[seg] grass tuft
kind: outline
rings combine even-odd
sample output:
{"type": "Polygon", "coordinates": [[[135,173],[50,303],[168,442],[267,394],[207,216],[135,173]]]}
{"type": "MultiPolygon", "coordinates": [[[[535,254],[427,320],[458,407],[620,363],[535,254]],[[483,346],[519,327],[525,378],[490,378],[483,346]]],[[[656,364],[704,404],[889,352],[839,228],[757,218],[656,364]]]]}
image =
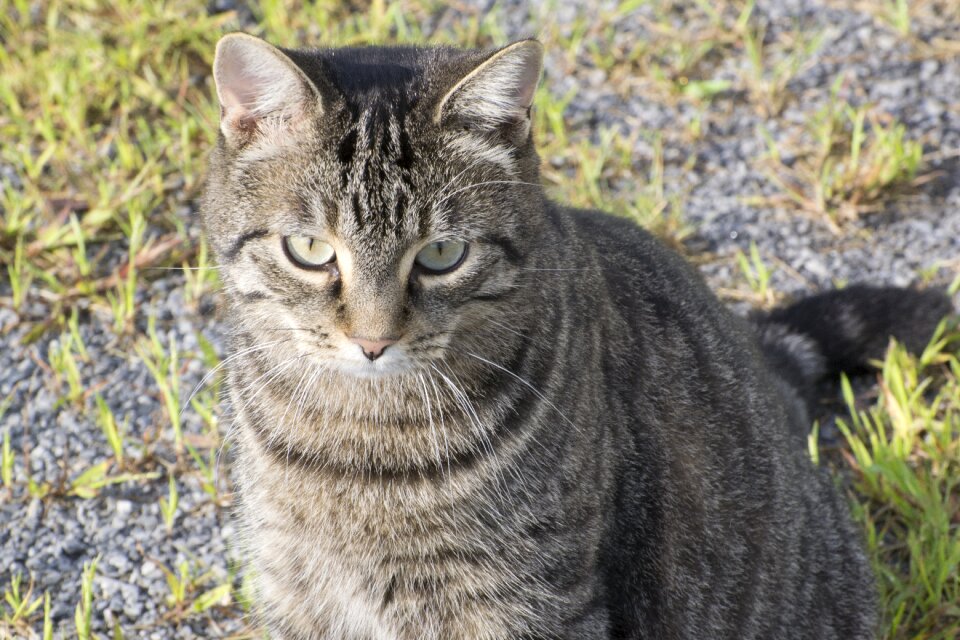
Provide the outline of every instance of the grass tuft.
{"type": "Polygon", "coordinates": [[[766,25],[759,25],[745,29],[743,36],[743,45],[748,63],[745,79],[751,102],[762,116],[769,118],[780,115],[791,96],[788,90],[788,86],[795,76],[809,64],[814,55],[822,46],[825,35],[824,31],[809,33],[798,29],[785,37],[786,42],[776,47],[766,43],[766,25]]]}
{"type": "Polygon", "coordinates": [[[775,199],[776,203],[792,205],[821,216],[837,230],[841,224],[882,208],[891,197],[917,186],[924,179],[923,149],[920,143],[909,138],[904,125],[868,106],[854,106],[838,97],[845,78],[840,75],[834,83],[829,100],[807,123],[804,139],[791,149],[793,158],[788,162],[783,159],[784,150],[767,135],[769,176],[783,190],[783,196],[775,199]]]}
{"type": "Polygon", "coordinates": [[[867,408],[859,407],[848,380],[843,380],[844,393],[850,412],[850,419],[837,422],[850,448],[843,452],[847,466],[854,472],[852,500],[856,516],[864,526],[868,545],[879,582],[888,639],[926,638],[932,640],[953,640],[960,636],[960,449],[960,333],[943,322],[926,350],[919,356],[910,355],[901,345],[892,344],[879,370],[880,392],[875,402],[867,408]]]}
{"type": "Polygon", "coordinates": [[[743,276],[746,280],[753,295],[752,303],[756,306],[767,308],[773,307],[779,300],[775,290],[770,286],[772,271],[765,263],[762,258],[755,242],[751,240],[749,253],[749,257],[742,251],[738,250],[736,257],[738,265],[743,276]]]}
{"type": "Polygon", "coordinates": [[[92,626],[93,608],[93,583],[99,561],[99,557],[84,565],[81,581],[81,593],[80,600],[76,607],[74,620],[77,640],[93,640],[92,626]]]}
{"type": "Polygon", "coordinates": [[[4,589],[3,601],[0,605],[0,637],[13,637],[30,632],[37,610],[46,602],[43,620],[47,620],[49,616],[49,595],[34,597],[34,585],[32,576],[24,592],[23,587],[23,576],[19,573],[14,573],[10,576],[9,585],[4,589]]]}

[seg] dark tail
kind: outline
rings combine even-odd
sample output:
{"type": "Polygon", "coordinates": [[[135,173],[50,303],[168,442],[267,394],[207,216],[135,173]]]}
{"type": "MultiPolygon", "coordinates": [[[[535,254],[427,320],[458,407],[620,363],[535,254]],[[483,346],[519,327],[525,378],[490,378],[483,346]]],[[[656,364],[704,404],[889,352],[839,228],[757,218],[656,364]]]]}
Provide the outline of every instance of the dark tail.
{"type": "Polygon", "coordinates": [[[894,337],[912,352],[921,352],[932,336],[939,322],[954,311],[950,299],[940,291],[858,285],[815,295],[753,318],[764,353],[772,368],[796,389],[811,404],[815,399],[817,383],[840,372],[855,373],[866,369],[870,360],[882,358],[890,338],[894,337]]]}

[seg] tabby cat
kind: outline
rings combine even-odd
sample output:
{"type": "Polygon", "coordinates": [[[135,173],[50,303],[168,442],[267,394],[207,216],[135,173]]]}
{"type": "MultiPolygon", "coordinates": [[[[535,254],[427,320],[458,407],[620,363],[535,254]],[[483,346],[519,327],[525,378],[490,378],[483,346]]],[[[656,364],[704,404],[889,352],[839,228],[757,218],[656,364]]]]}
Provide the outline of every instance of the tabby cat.
{"type": "Polygon", "coordinates": [[[257,612],[274,639],[435,638],[857,639],[874,637],[876,616],[873,578],[859,537],[829,476],[809,462],[803,444],[810,422],[805,401],[817,380],[879,354],[891,332],[917,348],[950,305],[939,293],[860,287],[814,297],[748,323],[725,310],[687,263],[632,223],[600,212],[569,209],[545,199],[529,119],[544,55],[538,41],[524,40],[492,52],[436,47],[381,47],[310,50],[281,50],[249,35],[231,34],[219,41],[213,72],[223,118],[202,207],[206,228],[220,265],[231,332],[229,388],[237,448],[235,470],[245,552],[257,589],[257,612]]]}

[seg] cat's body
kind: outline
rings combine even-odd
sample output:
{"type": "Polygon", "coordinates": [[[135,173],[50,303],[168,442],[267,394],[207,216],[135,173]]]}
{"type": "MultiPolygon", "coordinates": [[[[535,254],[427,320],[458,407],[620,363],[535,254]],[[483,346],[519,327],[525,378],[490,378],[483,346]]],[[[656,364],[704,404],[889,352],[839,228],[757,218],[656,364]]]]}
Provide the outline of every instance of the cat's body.
{"type": "MultiPolygon", "coordinates": [[[[277,638],[305,638],[871,638],[876,616],[871,572],[845,507],[827,474],[810,464],[803,444],[809,421],[800,394],[831,367],[821,336],[804,337],[807,314],[787,309],[750,325],[725,311],[691,268],[634,224],[599,213],[563,209],[543,198],[525,116],[540,67],[532,44],[523,42],[496,54],[370,50],[350,58],[378,68],[399,60],[434,60],[410,72],[397,100],[394,69],[389,91],[344,89],[357,66],[336,62],[336,54],[287,53],[310,77],[305,101],[289,58],[252,38],[234,36],[217,54],[225,134],[214,160],[204,213],[222,265],[234,331],[230,383],[238,450],[235,471],[250,564],[257,575],[259,612],[277,638]],[[431,238],[457,232],[469,245],[451,271],[418,271],[416,249],[431,238]],[[336,248],[335,261],[290,268],[277,244],[298,233],[322,239],[336,248]],[[261,80],[275,91],[238,100],[230,99],[261,80]],[[277,91],[301,106],[277,115],[277,91]],[[257,99],[269,104],[272,116],[245,109],[257,99]],[[242,75],[253,59],[270,73],[242,75]],[[436,205],[461,192],[453,213],[436,205]],[[501,100],[496,94],[513,78],[519,84],[501,100]],[[303,105],[316,98],[324,106],[315,113],[303,105]]],[[[902,313],[908,341],[919,342],[946,307],[939,295],[859,289],[847,298],[822,298],[822,310],[850,320],[836,329],[843,346],[860,346],[858,331],[874,322],[885,332],[902,313]],[[863,320],[857,296],[887,302],[887,318],[863,320]]]]}

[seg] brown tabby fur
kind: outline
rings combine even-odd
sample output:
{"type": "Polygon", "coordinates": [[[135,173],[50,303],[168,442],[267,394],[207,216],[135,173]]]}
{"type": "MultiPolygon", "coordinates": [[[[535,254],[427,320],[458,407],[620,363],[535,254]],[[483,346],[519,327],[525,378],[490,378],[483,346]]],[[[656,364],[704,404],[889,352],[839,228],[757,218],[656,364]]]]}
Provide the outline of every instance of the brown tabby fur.
{"type": "MultiPolygon", "coordinates": [[[[496,52],[411,47],[282,52],[245,35],[221,41],[215,72],[225,114],[203,205],[206,229],[220,261],[231,327],[230,402],[237,446],[235,473],[248,562],[258,584],[258,612],[276,638],[757,638],[864,639],[874,636],[873,578],[848,514],[829,477],[806,459],[802,442],[810,421],[800,394],[829,370],[821,336],[805,330],[833,312],[863,320],[861,300],[885,299],[903,318],[867,328],[922,336],[944,306],[937,295],[869,289],[830,300],[812,323],[790,309],[758,321],[763,351],[746,323],[727,312],[683,261],[633,224],[598,213],[565,209],[544,198],[529,128],[529,106],[541,67],[540,45],[528,40],[496,52]],[[463,266],[439,277],[418,271],[413,258],[426,242],[454,238],[470,243],[463,266]],[[284,236],[313,236],[333,244],[337,261],[316,271],[296,267],[281,249],[284,236]],[[377,361],[367,361],[347,336],[400,337],[377,361]]],[[[832,331],[842,343],[859,345],[856,327],[849,323],[832,331]]]]}

